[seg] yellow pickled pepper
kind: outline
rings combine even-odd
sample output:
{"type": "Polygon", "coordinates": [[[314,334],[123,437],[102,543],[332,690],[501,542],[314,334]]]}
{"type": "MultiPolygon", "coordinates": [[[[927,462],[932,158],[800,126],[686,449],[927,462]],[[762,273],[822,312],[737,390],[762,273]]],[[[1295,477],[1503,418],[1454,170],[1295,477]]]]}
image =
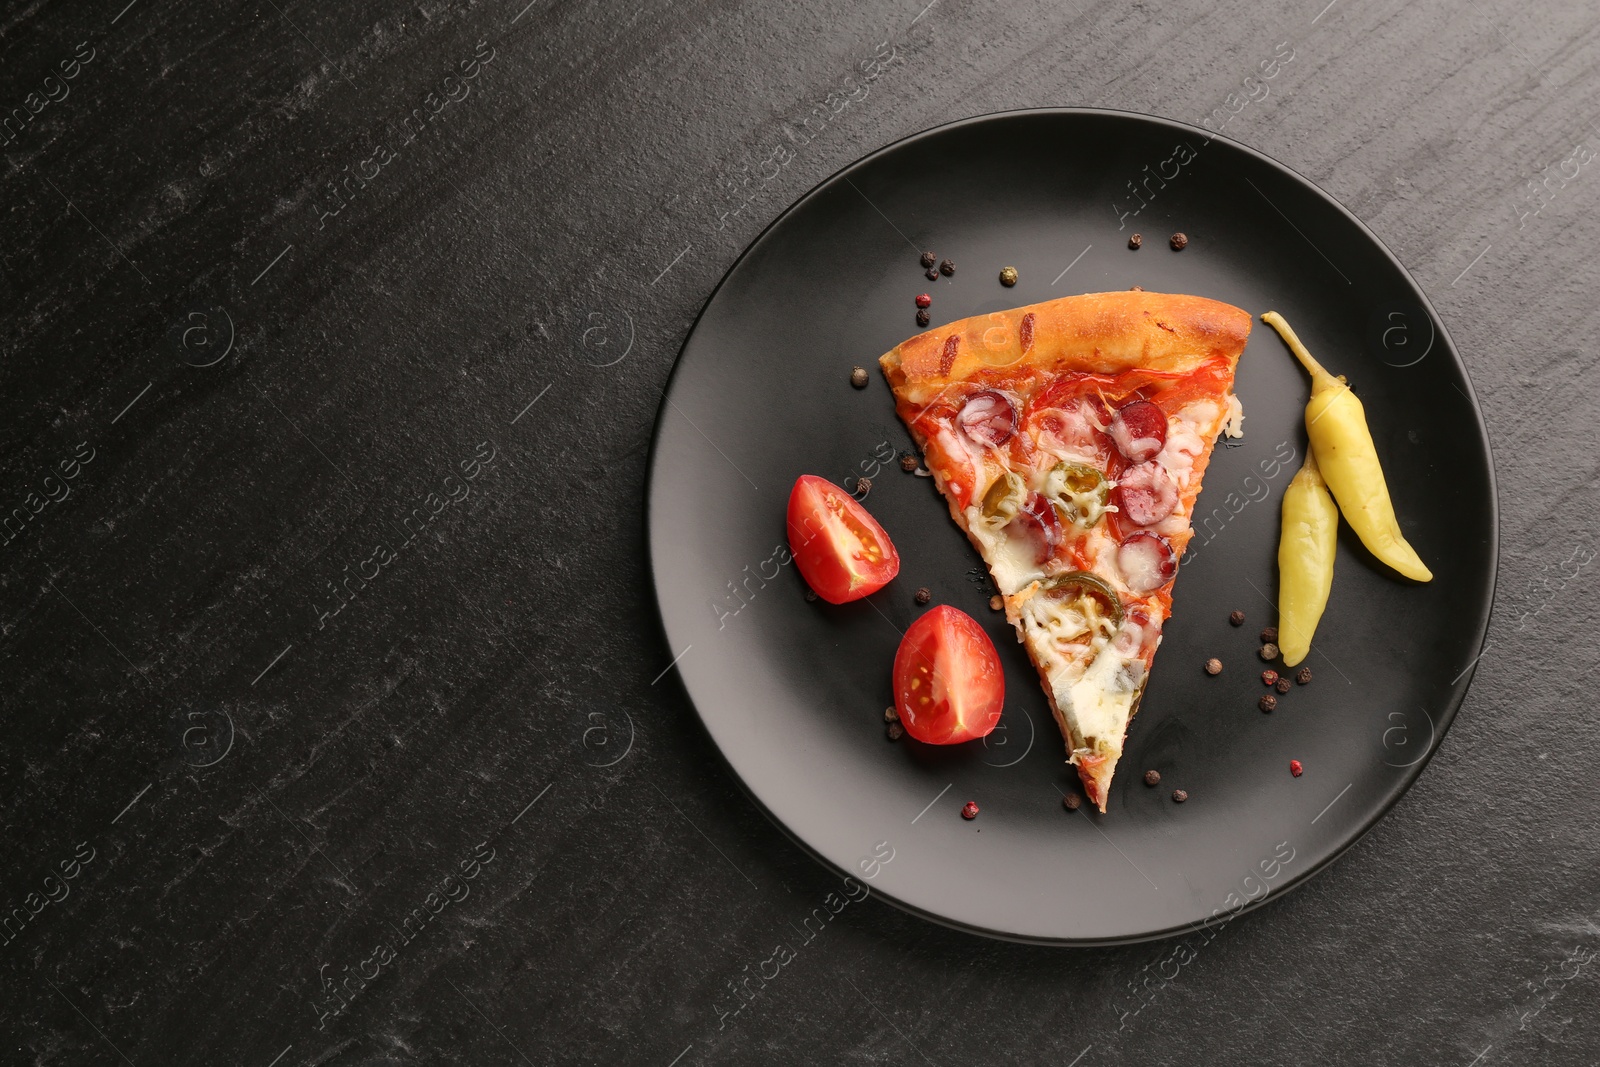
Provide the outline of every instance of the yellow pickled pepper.
{"type": "Polygon", "coordinates": [[[1314,359],[1284,319],[1275,312],[1267,312],[1262,319],[1274,328],[1312,377],[1312,393],[1304,414],[1311,449],[1321,474],[1348,523],[1373,555],[1406,577],[1425,582],[1434,577],[1401,532],[1361,402],[1342,379],[1334,377],[1314,359]]]}
{"type": "Polygon", "coordinates": [[[1332,583],[1336,546],[1338,511],[1312,453],[1286,488],[1282,502],[1282,525],[1278,558],[1280,577],[1278,643],[1285,666],[1299,665],[1309,652],[1314,632],[1327,604],[1332,583]]]}

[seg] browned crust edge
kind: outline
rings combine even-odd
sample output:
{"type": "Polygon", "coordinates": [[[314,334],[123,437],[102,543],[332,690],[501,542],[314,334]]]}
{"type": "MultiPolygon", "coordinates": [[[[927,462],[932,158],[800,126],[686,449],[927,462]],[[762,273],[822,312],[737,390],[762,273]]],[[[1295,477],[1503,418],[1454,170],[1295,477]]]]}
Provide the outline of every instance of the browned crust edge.
{"type": "Polygon", "coordinates": [[[914,401],[927,392],[992,371],[1006,374],[1029,368],[1049,373],[1071,372],[1112,374],[1136,368],[1184,373],[1219,355],[1236,360],[1243,350],[1252,326],[1252,315],[1235,306],[1199,296],[1135,291],[1075,295],[959,320],[910,338],[879,358],[880,365],[896,393],[914,401]]]}

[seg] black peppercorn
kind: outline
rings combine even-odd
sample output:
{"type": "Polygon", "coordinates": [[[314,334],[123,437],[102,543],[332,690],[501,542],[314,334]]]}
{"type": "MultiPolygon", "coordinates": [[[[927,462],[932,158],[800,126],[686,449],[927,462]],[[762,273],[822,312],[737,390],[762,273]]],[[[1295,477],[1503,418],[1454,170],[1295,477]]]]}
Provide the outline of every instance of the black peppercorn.
{"type": "Polygon", "coordinates": [[[1260,649],[1259,654],[1262,659],[1269,661],[1277,657],[1279,653],[1279,649],[1277,645],[1269,642],[1260,649]]]}
{"type": "Polygon", "coordinates": [[[931,268],[935,267],[937,260],[936,254],[931,251],[926,251],[921,254],[920,260],[921,264],[924,268],[931,268]]]}
{"type": "Polygon", "coordinates": [[[1296,680],[1298,684],[1303,685],[1309,684],[1312,679],[1312,670],[1308,667],[1303,667],[1296,676],[1296,680]]]}
{"type": "Polygon", "coordinates": [[[931,320],[931,316],[929,311],[925,309],[919,309],[916,313],[916,321],[919,326],[924,327],[928,326],[931,320]]]}
{"type": "Polygon", "coordinates": [[[1075,811],[1079,809],[1082,799],[1077,793],[1066,793],[1063,798],[1063,805],[1066,810],[1071,811],[1075,811]]]}
{"type": "Polygon", "coordinates": [[[1158,785],[1161,780],[1161,776],[1158,770],[1152,769],[1145,772],[1143,780],[1146,785],[1152,787],[1158,785]]]}
{"type": "Polygon", "coordinates": [[[930,280],[937,280],[939,277],[939,273],[936,268],[930,267],[925,272],[925,276],[930,280]]]}
{"type": "Polygon", "coordinates": [[[1136,233],[1129,238],[1128,243],[1128,248],[1135,250],[1139,249],[1142,245],[1142,234],[1136,233]]]}
{"type": "Polygon", "coordinates": [[[1275,696],[1269,694],[1262,697],[1259,702],[1259,706],[1262,711],[1270,713],[1276,709],[1277,705],[1277,700],[1275,696]]]}
{"type": "Polygon", "coordinates": [[[1172,794],[1172,800],[1176,803],[1185,803],[1189,797],[1186,791],[1182,789],[1175,789],[1172,794]]]}
{"type": "Polygon", "coordinates": [[[955,265],[952,260],[946,258],[940,262],[938,270],[946,276],[952,276],[955,272],[955,265]]]}
{"type": "Polygon", "coordinates": [[[1170,245],[1174,251],[1180,251],[1184,249],[1190,241],[1184,232],[1178,232],[1173,234],[1170,240],[1170,245]]]}
{"type": "Polygon", "coordinates": [[[909,473],[915,471],[918,465],[918,461],[915,456],[908,454],[901,458],[900,465],[902,470],[909,473]]]}
{"type": "Polygon", "coordinates": [[[1234,626],[1241,626],[1245,621],[1245,613],[1236,609],[1229,615],[1229,622],[1234,626]]]}
{"type": "Polygon", "coordinates": [[[1277,641],[1278,637],[1278,631],[1276,627],[1267,627],[1262,630],[1259,636],[1262,643],[1273,643],[1277,641]]]}
{"type": "Polygon", "coordinates": [[[915,602],[920,605],[925,605],[931,601],[931,592],[925,586],[917,589],[914,595],[915,602]]]}

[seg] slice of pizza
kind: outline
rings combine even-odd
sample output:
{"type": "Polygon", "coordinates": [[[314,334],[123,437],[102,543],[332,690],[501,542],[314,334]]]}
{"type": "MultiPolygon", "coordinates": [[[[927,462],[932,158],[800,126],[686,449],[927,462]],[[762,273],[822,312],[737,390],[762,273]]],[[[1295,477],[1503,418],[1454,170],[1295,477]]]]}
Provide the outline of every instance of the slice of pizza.
{"type": "Polygon", "coordinates": [[[1087,795],[1103,813],[1129,724],[1140,702],[1171,605],[1171,592],[1205,470],[1219,433],[1238,436],[1243,415],[1231,386],[1252,318],[1240,308],[1196,296],[1130,291],[1073,296],[954,322],[905,341],[879,359],[898,406],[953,517],[981,553],[1004,599],[1006,614],[1035,664],[1087,795]]]}

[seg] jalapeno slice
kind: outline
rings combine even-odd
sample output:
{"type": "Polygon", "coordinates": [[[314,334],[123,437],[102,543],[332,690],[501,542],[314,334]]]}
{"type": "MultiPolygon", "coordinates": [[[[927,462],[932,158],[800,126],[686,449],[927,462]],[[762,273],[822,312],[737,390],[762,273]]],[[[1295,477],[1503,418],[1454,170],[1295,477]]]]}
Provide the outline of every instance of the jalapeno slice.
{"type": "Polygon", "coordinates": [[[1045,492],[1056,504],[1064,520],[1083,529],[1092,528],[1105,514],[1109,498],[1109,486],[1102,472],[1087,465],[1063,462],[1054,467],[1046,477],[1045,492]]]}
{"type": "Polygon", "coordinates": [[[1026,488],[1020,477],[1014,473],[1008,472],[996,478],[985,494],[981,506],[981,511],[984,517],[1002,525],[1015,517],[1026,495],[1026,488]]]}
{"type": "Polygon", "coordinates": [[[1094,574],[1084,571],[1072,571],[1046,581],[1039,595],[1055,600],[1074,602],[1086,599],[1093,601],[1098,606],[1099,614],[1110,618],[1114,629],[1121,626],[1124,615],[1120,597],[1110,585],[1094,574]]]}

